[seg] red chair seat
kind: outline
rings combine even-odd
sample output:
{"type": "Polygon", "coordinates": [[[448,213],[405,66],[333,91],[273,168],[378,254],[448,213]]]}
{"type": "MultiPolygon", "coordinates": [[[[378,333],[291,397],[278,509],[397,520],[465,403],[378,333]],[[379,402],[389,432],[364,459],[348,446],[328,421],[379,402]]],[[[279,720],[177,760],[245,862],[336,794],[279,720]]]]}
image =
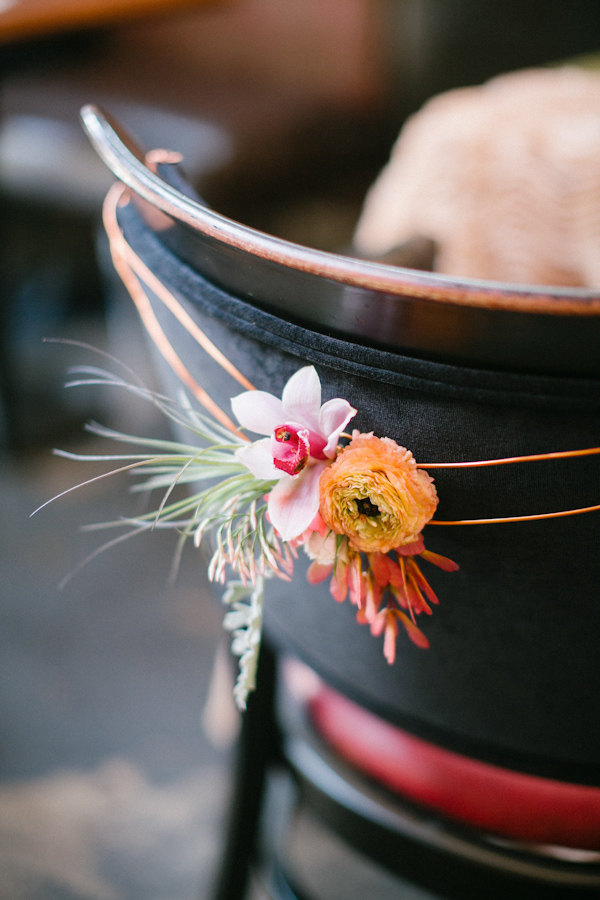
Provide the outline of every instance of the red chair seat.
{"type": "Polygon", "coordinates": [[[314,725],[323,738],[343,757],[361,771],[397,793],[456,821],[494,835],[531,844],[600,851],[600,788],[562,782],[517,772],[462,756],[415,737],[377,717],[321,683],[308,699],[308,709],[314,725]]]}

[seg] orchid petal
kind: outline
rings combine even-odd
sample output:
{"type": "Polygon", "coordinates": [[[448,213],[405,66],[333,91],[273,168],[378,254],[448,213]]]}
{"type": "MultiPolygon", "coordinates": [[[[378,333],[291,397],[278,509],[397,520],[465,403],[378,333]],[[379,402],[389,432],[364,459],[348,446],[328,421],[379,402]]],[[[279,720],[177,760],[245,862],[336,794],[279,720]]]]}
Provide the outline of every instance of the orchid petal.
{"type": "Polygon", "coordinates": [[[273,457],[271,451],[271,442],[270,438],[265,438],[238,449],[235,454],[238,459],[246,466],[255,477],[261,480],[273,481],[277,481],[282,478],[283,473],[277,469],[273,463],[273,457]]]}
{"type": "Polygon", "coordinates": [[[233,412],[242,427],[259,434],[270,435],[277,426],[285,422],[286,418],[282,401],[270,393],[262,391],[247,391],[232,398],[231,403],[233,412]]]}
{"type": "Polygon", "coordinates": [[[329,530],[328,526],[326,525],[319,512],[318,511],[310,525],[310,529],[313,531],[317,531],[323,538],[328,534],[329,530]]]}
{"type": "Polygon", "coordinates": [[[282,402],[287,417],[298,421],[317,434],[321,433],[319,425],[319,418],[321,406],[321,386],[319,377],[314,366],[308,366],[301,369],[290,378],[284,388],[282,395],[282,402]]]}
{"type": "Polygon", "coordinates": [[[329,458],[334,458],[340,434],[345,428],[348,423],[356,414],[357,410],[352,407],[347,401],[340,398],[335,398],[328,401],[321,407],[319,415],[319,430],[321,434],[327,438],[327,443],[323,451],[324,455],[329,458]]]}
{"type": "Polygon", "coordinates": [[[273,526],[284,541],[289,541],[303,533],[311,524],[319,508],[319,478],[324,466],[317,463],[306,467],[299,475],[295,476],[284,475],[270,493],[268,504],[269,517],[273,526]]]}

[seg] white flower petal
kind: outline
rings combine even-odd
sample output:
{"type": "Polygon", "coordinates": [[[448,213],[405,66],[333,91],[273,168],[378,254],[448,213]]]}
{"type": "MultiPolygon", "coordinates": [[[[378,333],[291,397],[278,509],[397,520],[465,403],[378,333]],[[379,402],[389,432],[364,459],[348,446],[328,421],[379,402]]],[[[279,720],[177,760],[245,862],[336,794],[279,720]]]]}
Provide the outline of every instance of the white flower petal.
{"type": "Polygon", "coordinates": [[[309,527],[319,508],[319,479],[324,467],[322,463],[307,466],[298,476],[291,476],[285,475],[270,492],[268,504],[269,517],[274,527],[284,541],[289,541],[298,536],[309,527]]]}
{"type": "Polygon", "coordinates": [[[270,435],[277,426],[285,424],[286,416],[281,400],[268,392],[260,391],[248,391],[232,398],[231,403],[232,409],[241,426],[259,434],[270,435]]]}
{"type": "Polygon", "coordinates": [[[319,418],[319,430],[328,440],[327,444],[323,452],[329,459],[334,457],[340,434],[345,428],[349,421],[355,416],[357,411],[345,400],[340,398],[336,398],[326,402],[321,408],[319,418]]]}
{"type": "Polygon", "coordinates": [[[314,432],[319,433],[319,415],[321,404],[321,386],[319,377],[314,366],[308,366],[301,369],[290,378],[284,388],[282,395],[282,402],[287,418],[300,422],[314,432]]]}
{"type": "Polygon", "coordinates": [[[271,438],[265,438],[236,450],[236,456],[250,471],[256,478],[269,481],[278,480],[282,477],[284,473],[276,468],[273,463],[273,458],[271,450],[271,438]]]}

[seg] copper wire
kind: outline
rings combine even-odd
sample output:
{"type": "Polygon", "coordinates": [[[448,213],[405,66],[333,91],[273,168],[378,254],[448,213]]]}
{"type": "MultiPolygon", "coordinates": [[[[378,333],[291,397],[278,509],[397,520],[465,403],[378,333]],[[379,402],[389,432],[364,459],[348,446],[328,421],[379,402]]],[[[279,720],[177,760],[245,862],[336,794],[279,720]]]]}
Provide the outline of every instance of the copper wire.
{"type": "Polygon", "coordinates": [[[144,325],[159,351],[177,375],[199,402],[226,428],[236,434],[240,434],[239,429],[191,375],[166,337],[155,315],[150,302],[138,278],[129,264],[123,246],[128,247],[119,227],[116,216],[116,209],[125,191],[124,187],[117,183],[110,190],[106,198],[103,211],[103,221],[109,240],[113,264],[132,298],[144,325]]]}
{"type": "Polygon", "coordinates": [[[589,506],[589,507],[567,510],[551,513],[538,514],[525,516],[501,517],[494,518],[468,519],[447,521],[431,519],[427,524],[445,526],[464,525],[492,524],[530,521],[566,517],[600,510],[600,505],[589,506]]]}
{"type": "MultiPolygon", "coordinates": [[[[416,467],[426,469],[463,468],[485,467],[491,466],[587,456],[600,454],[600,447],[593,447],[579,450],[554,452],[477,461],[453,463],[419,463],[416,467]]],[[[432,520],[427,524],[448,526],[457,525],[492,524],[530,521],[571,516],[600,510],[600,504],[588,507],[561,511],[557,512],[524,516],[519,516],[456,520],[450,521],[432,520]]]]}
{"type": "Polygon", "coordinates": [[[568,451],[558,451],[547,453],[474,461],[450,463],[417,463],[417,468],[430,469],[459,468],[466,468],[483,467],[519,463],[576,457],[600,454],[600,447],[595,447],[578,450],[568,451]]]}
{"type": "MultiPolygon", "coordinates": [[[[133,299],[142,320],[156,346],[174,371],[204,407],[222,424],[234,433],[240,435],[239,429],[235,425],[191,375],[164,334],[141,283],[144,282],[172,313],[200,346],[236,380],[248,390],[255,390],[253,386],[210,340],[192,319],[177,300],[134,252],[123,236],[116,217],[116,210],[127,190],[122,184],[116,183],[110,190],[104,204],[103,218],[115,267],[133,299]]],[[[417,463],[419,469],[448,469],[485,467],[548,460],[580,457],[600,454],[600,446],[578,450],[565,451],[454,463],[417,463]]],[[[600,504],[587,507],[534,515],[455,520],[447,521],[431,519],[428,525],[446,526],[512,523],[566,517],[600,510],[600,504]]]]}

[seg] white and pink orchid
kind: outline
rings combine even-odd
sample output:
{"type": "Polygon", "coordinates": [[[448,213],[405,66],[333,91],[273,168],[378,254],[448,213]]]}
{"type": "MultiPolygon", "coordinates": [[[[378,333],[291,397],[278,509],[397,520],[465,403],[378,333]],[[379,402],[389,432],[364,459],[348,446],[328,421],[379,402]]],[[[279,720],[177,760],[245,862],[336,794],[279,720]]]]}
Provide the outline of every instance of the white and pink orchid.
{"type": "Polygon", "coordinates": [[[238,450],[236,455],[255,477],[276,483],[269,493],[268,510],[271,523],[284,541],[291,541],[309,528],[319,509],[319,479],[323,470],[335,457],[340,436],[348,423],[356,414],[356,410],[345,400],[338,398],[332,399],[321,405],[321,386],[319,376],[313,366],[307,366],[295,373],[284,387],[281,399],[265,391],[247,391],[233,398],[231,402],[233,411],[241,426],[255,433],[268,436],[238,450]]]}

